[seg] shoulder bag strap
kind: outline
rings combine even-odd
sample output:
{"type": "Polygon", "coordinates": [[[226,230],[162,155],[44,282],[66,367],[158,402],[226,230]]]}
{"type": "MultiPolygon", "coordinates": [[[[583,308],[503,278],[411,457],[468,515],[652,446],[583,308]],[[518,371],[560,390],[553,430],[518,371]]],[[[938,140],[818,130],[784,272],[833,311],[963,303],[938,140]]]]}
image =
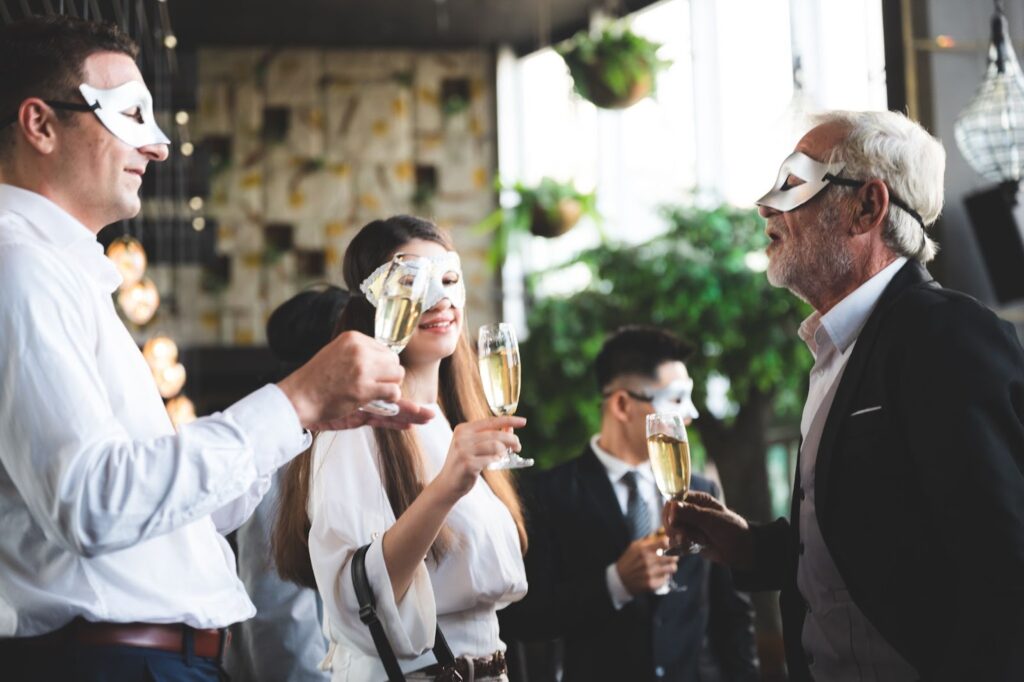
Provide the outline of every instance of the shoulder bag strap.
{"type": "MultiPolygon", "coordinates": [[[[368,626],[378,654],[387,673],[389,682],[404,682],[405,678],[385,632],[384,628],[375,611],[375,600],[365,568],[365,555],[371,545],[367,544],[359,548],[353,556],[351,569],[353,584],[359,608],[359,616],[361,621],[368,626]]],[[[455,671],[455,658],[438,625],[435,634],[435,644],[432,650],[439,664],[450,671],[455,677],[451,679],[461,680],[461,676],[455,671]]]]}

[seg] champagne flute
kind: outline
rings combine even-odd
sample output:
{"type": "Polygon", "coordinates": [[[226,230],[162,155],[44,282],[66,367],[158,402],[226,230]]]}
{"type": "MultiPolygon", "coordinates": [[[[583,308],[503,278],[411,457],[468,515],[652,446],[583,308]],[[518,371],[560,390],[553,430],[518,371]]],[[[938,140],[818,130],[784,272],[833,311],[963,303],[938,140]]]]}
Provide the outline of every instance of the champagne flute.
{"type": "MultiPolygon", "coordinates": [[[[494,417],[514,415],[518,405],[520,390],[521,367],[518,345],[514,329],[505,322],[480,326],[478,337],[478,363],[486,399],[494,417]]],[[[533,459],[523,458],[509,448],[503,459],[488,465],[488,469],[505,469],[529,467],[535,463],[533,459]]]]}
{"type": "MultiPolygon", "coordinates": [[[[652,468],[657,486],[663,495],[681,502],[690,488],[691,463],[688,439],[683,418],[680,414],[655,413],[646,416],[647,447],[652,468]]],[[[704,548],[697,543],[691,542],[687,545],[668,548],[666,554],[697,554],[704,548]]]]}
{"type": "MultiPolygon", "coordinates": [[[[401,353],[417,328],[430,281],[431,265],[430,260],[407,254],[397,254],[391,262],[377,300],[375,318],[375,338],[397,354],[401,353]]],[[[362,406],[359,410],[383,416],[394,416],[400,411],[396,404],[381,400],[376,400],[362,406]]]]}

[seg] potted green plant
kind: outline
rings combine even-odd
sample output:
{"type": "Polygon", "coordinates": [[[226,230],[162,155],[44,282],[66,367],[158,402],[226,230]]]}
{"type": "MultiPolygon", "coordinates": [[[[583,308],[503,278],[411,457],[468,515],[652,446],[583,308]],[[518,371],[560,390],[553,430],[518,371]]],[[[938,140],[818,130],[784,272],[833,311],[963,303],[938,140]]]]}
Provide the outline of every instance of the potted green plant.
{"type": "Polygon", "coordinates": [[[670,62],[658,58],[657,53],[662,46],[634,33],[625,24],[609,24],[597,32],[582,31],[556,48],[567,64],[574,82],[574,91],[600,108],[617,109],[629,107],[654,92],[656,75],[660,70],[669,66],[670,62]]]}
{"type": "MultiPolygon", "coordinates": [[[[587,216],[595,220],[601,219],[596,210],[596,194],[577,191],[573,182],[562,182],[545,177],[535,186],[529,186],[519,182],[508,188],[518,195],[519,203],[510,208],[499,207],[477,226],[480,232],[494,232],[494,240],[487,258],[492,267],[497,267],[506,257],[511,239],[516,235],[532,234],[536,236],[551,238],[564,234],[574,227],[582,217],[587,216]]],[[[498,189],[505,188],[499,181],[498,189]]]]}

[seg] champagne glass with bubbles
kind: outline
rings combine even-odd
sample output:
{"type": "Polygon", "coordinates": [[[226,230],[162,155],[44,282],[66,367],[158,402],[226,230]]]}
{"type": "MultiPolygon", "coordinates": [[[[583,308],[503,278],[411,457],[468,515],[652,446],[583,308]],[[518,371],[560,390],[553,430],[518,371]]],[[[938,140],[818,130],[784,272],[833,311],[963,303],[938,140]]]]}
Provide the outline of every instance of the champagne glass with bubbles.
{"type": "MultiPolygon", "coordinates": [[[[687,434],[682,415],[657,413],[646,415],[646,429],[648,453],[657,486],[663,495],[677,501],[682,501],[690,487],[691,461],[687,434]]],[[[704,548],[697,543],[692,542],[679,547],[670,547],[665,553],[678,555],[698,553],[704,548]]]]}
{"type": "MultiPolygon", "coordinates": [[[[487,402],[494,416],[509,416],[515,414],[518,404],[520,391],[521,365],[518,345],[514,329],[505,322],[480,326],[478,338],[478,360],[481,377],[487,402]]],[[[506,469],[528,467],[534,465],[534,460],[521,457],[510,448],[503,459],[488,466],[489,469],[506,469]]]]}
{"type": "MultiPolygon", "coordinates": [[[[424,300],[428,291],[432,266],[430,260],[407,254],[397,254],[391,261],[377,301],[375,317],[375,338],[397,354],[404,350],[416,329],[423,311],[424,300]]],[[[381,400],[375,400],[361,407],[363,411],[384,416],[395,416],[400,411],[396,404],[381,400]]]]}

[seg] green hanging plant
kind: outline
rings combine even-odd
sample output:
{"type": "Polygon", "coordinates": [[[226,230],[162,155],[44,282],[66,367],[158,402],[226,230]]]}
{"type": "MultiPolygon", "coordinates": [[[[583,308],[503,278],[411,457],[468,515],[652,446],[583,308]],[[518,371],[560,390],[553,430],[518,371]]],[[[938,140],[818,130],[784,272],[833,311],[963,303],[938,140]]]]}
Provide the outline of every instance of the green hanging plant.
{"type": "Polygon", "coordinates": [[[519,197],[519,203],[511,208],[498,208],[477,225],[478,233],[494,232],[494,240],[488,254],[488,264],[495,270],[506,258],[511,240],[516,235],[530,234],[550,238],[564,234],[574,227],[582,217],[587,216],[596,221],[601,221],[596,208],[596,193],[580,193],[571,181],[564,183],[545,177],[535,186],[528,186],[520,182],[506,188],[498,181],[497,189],[512,189],[519,197]]]}
{"type": "Polygon", "coordinates": [[[625,24],[609,24],[596,33],[582,31],[555,48],[567,64],[574,81],[574,90],[581,96],[601,108],[619,109],[628,107],[653,93],[655,89],[655,76],[672,63],[658,58],[657,53],[663,45],[648,40],[634,33],[625,24]]]}

